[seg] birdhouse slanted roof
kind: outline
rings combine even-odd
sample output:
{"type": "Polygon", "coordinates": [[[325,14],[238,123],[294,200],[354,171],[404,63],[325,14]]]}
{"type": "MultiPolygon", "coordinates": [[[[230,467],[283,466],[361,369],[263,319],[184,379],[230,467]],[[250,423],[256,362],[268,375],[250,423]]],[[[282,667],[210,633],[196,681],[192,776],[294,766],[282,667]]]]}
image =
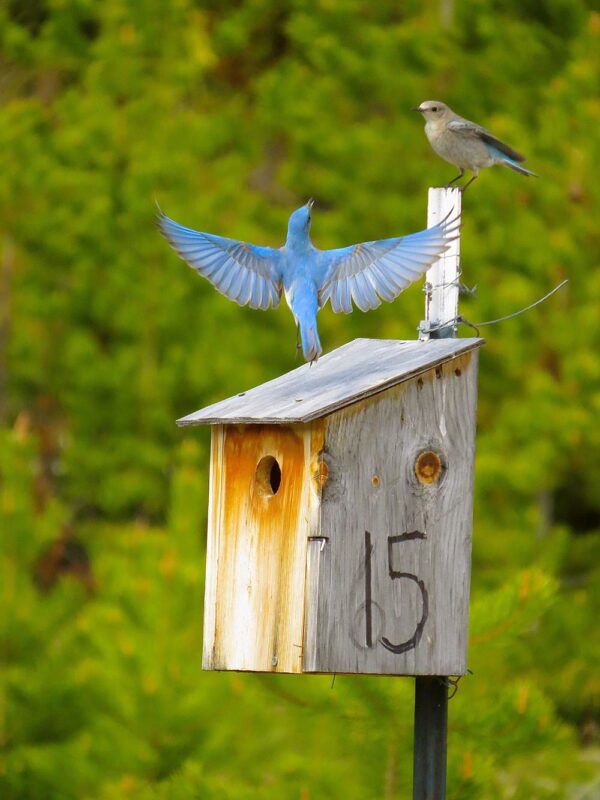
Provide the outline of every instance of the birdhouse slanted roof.
{"type": "Polygon", "coordinates": [[[444,339],[424,341],[414,340],[404,341],[359,338],[327,354],[313,364],[305,364],[273,380],[197,411],[178,420],[177,424],[181,426],[208,424],[275,424],[306,423],[330,414],[342,408],[374,395],[481,346],[484,342],[482,338],[444,339]]]}

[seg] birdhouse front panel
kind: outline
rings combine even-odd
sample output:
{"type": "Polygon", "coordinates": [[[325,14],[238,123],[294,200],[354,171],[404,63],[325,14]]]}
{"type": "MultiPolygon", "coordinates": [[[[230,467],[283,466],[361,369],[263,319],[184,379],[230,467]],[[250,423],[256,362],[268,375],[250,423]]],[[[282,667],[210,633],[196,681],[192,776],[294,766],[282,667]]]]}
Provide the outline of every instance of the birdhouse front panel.
{"type": "Polygon", "coordinates": [[[450,360],[386,391],[328,416],[325,425],[324,457],[329,475],[321,493],[320,538],[309,545],[304,670],[318,672],[428,675],[464,674],[466,667],[471,548],[472,499],[477,361],[477,351],[450,360]]]}
{"type": "Polygon", "coordinates": [[[318,455],[322,447],[322,422],[301,425],[219,425],[213,429],[206,587],[203,666],[207,669],[302,672],[305,582],[307,545],[318,524],[318,455]]]}
{"type": "Polygon", "coordinates": [[[422,341],[356,340],[323,357],[316,365],[304,367],[181,419],[180,425],[213,424],[206,578],[203,667],[209,669],[285,672],[325,672],[413,675],[463,674],[466,670],[470,571],[477,366],[479,339],[422,341]]]}

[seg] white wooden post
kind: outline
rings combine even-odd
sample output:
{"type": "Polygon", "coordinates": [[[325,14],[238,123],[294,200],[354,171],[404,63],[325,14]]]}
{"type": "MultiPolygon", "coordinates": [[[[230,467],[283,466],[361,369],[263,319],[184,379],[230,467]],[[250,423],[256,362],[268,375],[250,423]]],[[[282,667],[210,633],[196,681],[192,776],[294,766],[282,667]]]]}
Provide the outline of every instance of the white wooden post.
{"type": "MultiPolygon", "coordinates": [[[[443,800],[446,796],[446,767],[448,691],[445,676],[430,678],[417,676],[415,685],[413,800],[443,800]]],[[[419,339],[424,340],[456,337],[460,280],[460,239],[458,235],[448,249],[427,272],[425,288],[425,319],[419,326],[419,339]]],[[[460,188],[444,188],[430,187],[428,195],[428,228],[447,218],[451,220],[461,216],[462,192],[460,188]]]]}
{"type": "MultiPolygon", "coordinates": [[[[460,239],[458,235],[447,251],[433,265],[426,273],[426,284],[425,319],[421,324],[419,330],[419,338],[424,341],[455,336],[457,326],[460,270],[460,239]]],[[[428,228],[449,216],[449,220],[453,220],[461,215],[462,191],[458,188],[446,188],[430,187],[428,194],[428,228]]]]}

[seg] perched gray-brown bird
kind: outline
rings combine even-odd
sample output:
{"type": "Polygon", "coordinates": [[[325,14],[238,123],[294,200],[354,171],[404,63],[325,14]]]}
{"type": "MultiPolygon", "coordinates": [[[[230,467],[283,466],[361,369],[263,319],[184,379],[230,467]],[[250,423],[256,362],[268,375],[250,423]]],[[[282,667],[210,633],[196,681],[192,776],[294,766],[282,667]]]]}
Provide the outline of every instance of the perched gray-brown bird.
{"type": "Polygon", "coordinates": [[[471,179],[464,185],[463,190],[478,177],[480,169],[500,164],[524,175],[536,176],[536,174],[522,166],[521,162],[525,161],[525,157],[495,137],[484,128],[456,114],[443,102],[435,100],[426,100],[413,110],[423,114],[426,121],[425,133],[434,151],[445,160],[459,168],[460,173],[449,182],[448,186],[463,177],[466,169],[473,173],[471,179]]]}

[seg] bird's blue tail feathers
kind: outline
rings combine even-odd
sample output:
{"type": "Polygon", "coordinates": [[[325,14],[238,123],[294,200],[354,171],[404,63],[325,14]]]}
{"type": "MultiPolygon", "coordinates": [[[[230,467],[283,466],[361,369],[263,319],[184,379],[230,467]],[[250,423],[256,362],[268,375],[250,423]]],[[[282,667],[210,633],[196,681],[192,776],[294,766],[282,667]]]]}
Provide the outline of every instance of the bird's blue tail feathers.
{"type": "Polygon", "coordinates": [[[490,145],[487,145],[488,149],[495,158],[497,162],[519,173],[524,175],[538,177],[538,175],[522,166],[522,165],[498,149],[490,145]]]}
{"type": "Polygon", "coordinates": [[[521,165],[506,157],[501,160],[501,162],[503,165],[521,174],[528,176],[539,177],[536,173],[525,168],[521,165]]]}
{"type": "Polygon", "coordinates": [[[311,316],[305,315],[298,317],[298,322],[300,330],[303,354],[306,361],[311,362],[316,361],[322,352],[317,326],[316,314],[311,316]]]}

